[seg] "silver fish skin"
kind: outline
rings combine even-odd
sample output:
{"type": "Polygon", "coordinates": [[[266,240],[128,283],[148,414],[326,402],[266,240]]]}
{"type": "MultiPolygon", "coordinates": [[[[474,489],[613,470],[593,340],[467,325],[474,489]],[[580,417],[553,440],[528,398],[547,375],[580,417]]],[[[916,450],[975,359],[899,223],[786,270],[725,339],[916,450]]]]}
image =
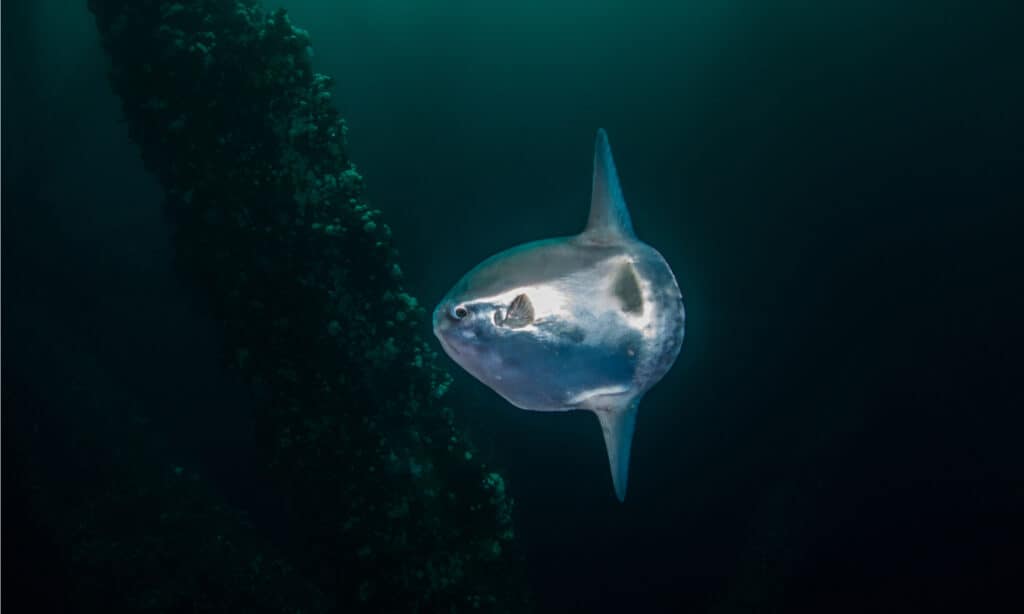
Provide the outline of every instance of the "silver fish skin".
{"type": "Polygon", "coordinates": [[[434,332],[447,354],[460,366],[518,408],[539,411],[589,410],[597,414],[604,436],[616,495],[621,502],[625,498],[630,454],[639,403],[643,395],[666,374],[678,357],[684,336],[685,312],[679,287],[669,265],[655,249],[636,238],[621,190],[607,137],[603,128],[596,137],[591,208],[586,228],[579,235],[530,242],[496,254],[473,268],[446,294],[433,313],[434,332]]]}

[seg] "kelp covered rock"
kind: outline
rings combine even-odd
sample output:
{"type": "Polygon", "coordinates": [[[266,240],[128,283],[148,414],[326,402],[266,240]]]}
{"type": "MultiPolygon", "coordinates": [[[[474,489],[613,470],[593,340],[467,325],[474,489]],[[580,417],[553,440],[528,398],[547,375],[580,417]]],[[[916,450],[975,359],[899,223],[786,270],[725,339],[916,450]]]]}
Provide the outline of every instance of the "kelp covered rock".
{"type": "Polygon", "coordinates": [[[478,462],[441,399],[450,381],[421,333],[426,330],[424,309],[400,285],[401,271],[386,223],[364,200],[362,178],[345,155],[345,124],[331,103],[330,78],[312,72],[309,34],[290,24],[284,10],[268,13],[247,0],[89,0],[112,63],[111,80],[145,162],[164,187],[181,263],[204,291],[226,330],[227,357],[265,397],[256,416],[265,458],[277,480],[270,486],[289,502],[292,526],[301,539],[290,547],[296,566],[341,606],[394,611],[431,611],[470,608],[518,611],[526,606],[520,565],[507,554],[513,537],[509,502],[501,477],[478,462]]]}

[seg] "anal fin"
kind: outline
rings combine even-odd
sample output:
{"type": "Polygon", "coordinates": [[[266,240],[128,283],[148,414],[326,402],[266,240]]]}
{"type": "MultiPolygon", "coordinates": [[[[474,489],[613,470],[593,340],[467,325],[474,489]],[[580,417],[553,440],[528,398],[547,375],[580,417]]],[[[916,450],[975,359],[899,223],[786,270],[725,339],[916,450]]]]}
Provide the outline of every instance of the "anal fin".
{"type": "Polygon", "coordinates": [[[612,479],[616,495],[620,502],[624,500],[627,488],[629,463],[632,443],[640,399],[638,397],[628,400],[625,404],[615,403],[603,404],[599,402],[591,402],[589,407],[597,416],[601,425],[609,461],[612,479]]]}

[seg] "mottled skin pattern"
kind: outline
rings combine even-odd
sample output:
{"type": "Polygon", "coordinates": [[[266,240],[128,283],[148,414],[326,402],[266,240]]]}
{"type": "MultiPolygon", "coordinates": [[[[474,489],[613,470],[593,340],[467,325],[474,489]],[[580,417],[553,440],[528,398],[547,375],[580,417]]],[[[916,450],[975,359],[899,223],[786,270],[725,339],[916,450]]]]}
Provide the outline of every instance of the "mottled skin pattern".
{"type": "Polygon", "coordinates": [[[452,288],[433,312],[434,331],[448,355],[470,373],[518,408],[541,411],[592,410],[601,420],[617,495],[624,498],[630,447],[639,399],[671,368],[681,348],[684,332],[684,310],[680,291],[670,267],[656,250],[636,238],[623,199],[605,133],[599,130],[595,151],[594,191],[588,225],[580,235],[532,242],[502,252],[477,265],[452,288]]]}
{"type": "Polygon", "coordinates": [[[639,241],[603,245],[580,236],[532,242],[497,254],[474,268],[447,294],[434,312],[434,329],[446,352],[460,365],[520,409],[558,411],[593,407],[606,397],[635,397],[643,394],[666,373],[678,355],[683,338],[684,313],[681,296],[673,274],[659,252],[639,241]],[[520,289],[529,297],[541,292],[556,292],[570,298],[558,314],[539,313],[532,325],[513,329],[497,325],[494,315],[509,306],[508,292],[520,289]],[[643,316],[637,318],[623,311],[622,301],[610,286],[619,268],[634,266],[642,294],[643,316]],[[458,306],[468,311],[462,318],[454,315],[458,306]]]}

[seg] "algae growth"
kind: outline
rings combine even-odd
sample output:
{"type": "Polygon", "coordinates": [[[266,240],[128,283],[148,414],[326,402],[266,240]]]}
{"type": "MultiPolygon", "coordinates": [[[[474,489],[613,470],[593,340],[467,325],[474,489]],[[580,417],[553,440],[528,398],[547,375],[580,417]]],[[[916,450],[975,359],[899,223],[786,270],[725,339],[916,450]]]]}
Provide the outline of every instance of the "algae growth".
{"type": "MultiPolygon", "coordinates": [[[[111,64],[110,79],[144,163],[163,186],[181,267],[209,300],[210,308],[223,325],[226,358],[263,399],[255,410],[263,459],[274,480],[267,486],[288,503],[292,540],[275,550],[273,569],[288,569],[289,583],[314,585],[316,594],[300,603],[264,602],[266,609],[348,609],[400,611],[452,611],[468,608],[518,612],[528,605],[519,557],[514,556],[511,504],[500,475],[482,463],[442,399],[451,381],[422,333],[427,330],[424,308],[402,288],[399,258],[383,215],[366,202],[362,178],[345,153],[345,123],[333,105],[330,78],[313,72],[310,35],[290,22],[284,10],[269,12],[246,0],[89,0],[111,64]]],[[[228,574],[239,565],[203,566],[208,581],[242,593],[274,579],[263,554],[246,561],[252,584],[214,577],[219,569],[228,574]]],[[[185,570],[201,552],[178,551],[176,565],[185,570]]]]}

